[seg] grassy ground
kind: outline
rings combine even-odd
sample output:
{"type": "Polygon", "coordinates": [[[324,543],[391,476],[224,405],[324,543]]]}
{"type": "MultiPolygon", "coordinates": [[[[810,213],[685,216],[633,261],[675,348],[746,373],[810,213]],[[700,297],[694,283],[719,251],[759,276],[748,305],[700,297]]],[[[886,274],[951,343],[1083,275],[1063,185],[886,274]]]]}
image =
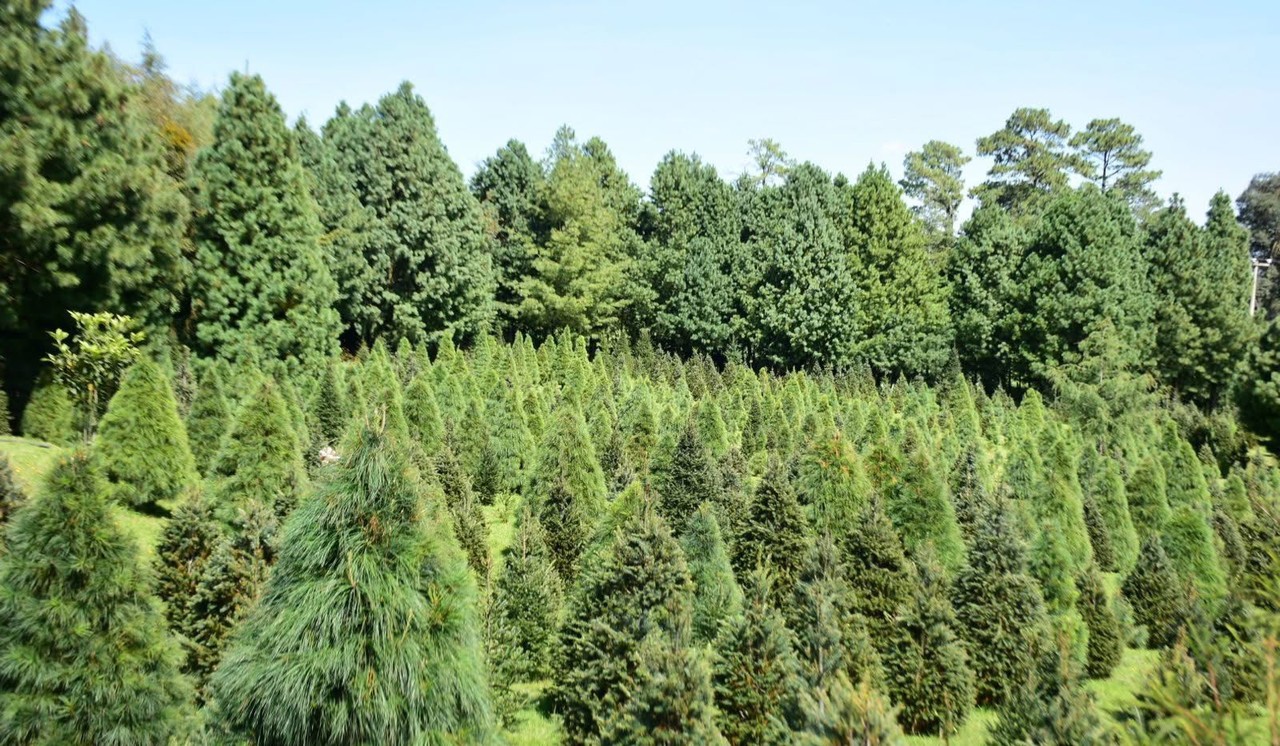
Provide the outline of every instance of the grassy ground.
{"type": "MultiPolygon", "coordinates": [[[[8,436],[0,436],[0,455],[6,456],[20,484],[30,497],[38,495],[41,479],[46,471],[53,465],[63,449],[44,442],[8,436]]],[[[166,521],[162,518],[140,513],[120,506],[116,511],[120,525],[138,541],[144,557],[149,560],[154,556],[155,549],[166,521]]]]}

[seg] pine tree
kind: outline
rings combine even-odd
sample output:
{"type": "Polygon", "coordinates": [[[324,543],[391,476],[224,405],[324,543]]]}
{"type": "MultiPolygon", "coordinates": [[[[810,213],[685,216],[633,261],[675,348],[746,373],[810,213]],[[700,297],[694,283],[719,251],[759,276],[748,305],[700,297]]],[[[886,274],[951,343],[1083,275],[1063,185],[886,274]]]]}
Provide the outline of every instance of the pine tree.
{"type": "Polygon", "coordinates": [[[205,568],[211,555],[222,540],[223,529],[214,512],[212,505],[197,492],[189,497],[173,511],[173,516],[165,526],[156,549],[158,559],[156,592],[159,598],[165,605],[165,614],[171,629],[185,641],[194,639],[194,616],[190,612],[205,568]]]}
{"type": "Polygon", "coordinates": [[[654,512],[652,505],[642,502],[613,534],[599,561],[587,565],[569,608],[556,667],[554,695],[563,718],[566,733],[573,742],[583,742],[599,737],[608,713],[625,709],[635,688],[641,644],[651,634],[677,629],[688,623],[693,590],[682,552],[663,520],[654,512]]]}
{"type": "Polygon", "coordinates": [[[441,415],[436,396],[426,375],[417,375],[410,383],[405,392],[404,412],[410,431],[410,435],[421,447],[425,453],[435,453],[443,446],[445,437],[445,425],[441,415]]]}
{"type": "Polygon", "coordinates": [[[783,607],[788,625],[796,634],[796,653],[806,681],[810,686],[819,689],[829,686],[837,676],[843,674],[851,680],[869,677],[879,680],[881,676],[879,655],[871,646],[866,619],[852,612],[853,594],[845,575],[836,544],[829,535],[821,535],[811,548],[791,601],[783,607]]]}
{"type": "Polygon", "coordinates": [[[847,746],[851,744],[870,746],[905,746],[906,739],[896,719],[896,711],[885,698],[873,689],[867,678],[857,686],[852,685],[847,677],[840,673],[825,689],[802,694],[802,704],[806,717],[804,737],[800,742],[808,746],[847,746]]]}
{"type": "Polygon", "coordinates": [[[773,596],[772,581],[766,568],[758,568],[750,575],[744,612],[723,627],[715,645],[717,656],[713,673],[720,730],[731,745],[738,746],[755,744],[780,746],[793,743],[795,730],[800,723],[799,697],[804,688],[803,676],[793,650],[792,634],[786,627],[773,596]]]}
{"type": "Polygon", "coordinates": [[[914,567],[906,555],[896,531],[877,498],[873,498],[861,515],[843,550],[851,593],[852,610],[867,619],[873,639],[880,640],[887,639],[887,635],[896,618],[898,608],[909,600],[915,583],[914,567]]]}
{"type": "Polygon", "coordinates": [[[1016,533],[1008,504],[996,504],[981,517],[968,558],[968,564],[957,576],[952,592],[959,633],[966,644],[975,678],[977,704],[981,706],[997,705],[1005,699],[1008,685],[1025,679],[1033,668],[1047,632],[1047,618],[1044,602],[1036,582],[1028,573],[1025,547],[1016,533]]]}
{"type": "Polygon", "coordinates": [[[703,503],[693,515],[680,539],[694,587],[692,614],[692,636],[695,641],[705,643],[714,640],[722,622],[738,615],[742,611],[743,593],[736,580],[714,511],[708,503],[703,503]]]}
{"type": "Polygon", "coordinates": [[[26,503],[28,498],[22,487],[17,481],[8,456],[0,454],[0,525],[8,523],[18,509],[26,503]]]}
{"type": "Polygon", "coordinates": [[[1133,522],[1139,535],[1144,537],[1162,531],[1170,518],[1170,506],[1168,501],[1165,472],[1158,458],[1153,455],[1147,455],[1139,460],[1126,486],[1126,490],[1133,522]]]}
{"type": "Polygon", "coordinates": [[[715,721],[716,710],[706,650],[680,642],[679,637],[657,631],[649,635],[637,653],[638,661],[633,692],[622,709],[612,714],[603,728],[600,740],[602,744],[627,744],[641,746],[726,746],[715,721]]]}
{"type": "Polygon", "coordinates": [[[745,526],[734,542],[732,558],[735,573],[740,580],[746,578],[758,565],[768,563],[773,574],[772,581],[779,598],[789,598],[803,566],[809,542],[807,520],[781,464],[774,461],[769,467],[768,471],[755,490],[745,526]]]}
{"type": "Polygon", "coordinates": [[[901,472],[895,476],[892,487],[888,489],[885,507],[902,537],[903,543],[908,550],[916,550],[931,542],[947,571],[956,571],[964,560],[964,544],[951,500],[943,476],[939,471],[933,455],[923,441],[924,436],[912,425],[905,435],[906,442],[903,446],[904,458],[901,472]]]}
{"type": "Polygon", "coordinates": [[[936,558],[926,550],[917,561],[918,583],[910,601],[900,608],[883,656],[888,694],[899,705],[898,720],[907,733],[918,734],[954,733],[964,723],[974,702],[975,692],[974,672],[969,667],[964,645],[956,635],[957,620],[947,595],[946,580],[936,558]]]}
{"type": "Polygon", "coordinates": [[[1051,746],[1098,746],[1114,743],[1113,737],[1102,725],[1092,695],[1080,685],[1065,654],[1051,647],[1042,655],[1036,668],[1026,678],[1013,682],[1010,695],[998,710],[1000,716],[991,734],[991,743],[997,746],[1019,746],[1030,743],[1051,746]]]}
{"type": "Polygon", "coordinates": [[[1040,523],[1051,528],[1053,533],[1062,541],[1069,562],[1067,573],[1080,573],[1093,559],[1083,508],[1083,492],[1078,475],[1078,453],[1070,435],[1054,426],[1043,448],[1045,485],[1040,489],[1034,490],[1028,496],[1033,514],[1040,523]]]}
{"type": "Polygon", "coordinates": [[[15,743],[112,743],[165,744],[183,737],[191,721],[191,686],[178,670],[179,650],[167,634],[159,605],[151,594],[152,579],[136,547],[116,521],[102,481],[88,455],[81,450],[60,459],[45,478],[41,497],[22,509],[9,526],[4,557],[0,562],[0,741],[15,743]]]}
{"type": "Polygon", "coordinates": [[[292,137],[278,103],[259,76],[234,73],[222,96],[211,145],[198,155],[193,172],[195,249],[191,287],[190,344],[198,353],[262,365],[271,360],[283,360],[292,373],[312,369],[335,352],[341,321],[334,307],[338,291],[319,246],[321,229],[292,137]]]}
{"type": "Polygon", "coordinates": [[[854,358],[886,376],[934,376],[940,374],[949,357],[953,338],[947,299],[947,289],[938,262],[930,260],[922,228],[902,199],[902,194],[885,167],[868,166],[846,193],[850,207],[841,227],[846,248],[857,258],[858,298],[854,358]]]}
{"type": "Polygon", "coordinates": [[[520,281],[531,272],[529,259],[538,236],[544,230],[543,195],[546,185],[546,178],[542,168],[531,156],[523,143],[514,139],[509,141],[493,155],[482,162],[470,181],[470,187],[485,212],[489,230],[495,239],[494,268],[497,274],[496,304],[499,315],[507,327],[514,321],[520,281]]]}
{"type": "Polygon", "coordinates": [[[497,684],[504,685],[550,677],[557,644],[557,633],[564,600],[564,589],[554,566],[541,526],[532,510],[526,505],[521,509],[512,543],[504,552],[502,565],[493,587],[492,599],[488,607],[488,639],[497,675],[497,684]]]}
{"type": "Polygon", "coordinates": [[[1194,507],[1181,505],[1174,509],[1161,537],[1163,545],[1175,572],[1194,586],[1197,602],[1204,604],[1209,613],[1215,613],[1227,595],[1227,578],[1216,545],[1216,538],[1207,516],[1194,507]]]}
{"type": "Polygon", "coordinates": [[[1187,621],[1190,610],[1182,582],[1174,570],[1159,535],[1150,535],[1143,542],[1138,562],[1132,572],[1124,578],[1121,588],[1122,595],[1132,608],[1135,623],[1146,628],[1148,646],[1154,648],[1167,648],[1174,644],[1187,621]]]}
{"type": "Polygon", "coordinates": [[[1078,668],[1082,668],[1087,662],[1087,643],[1088,629],[1077,608],[1079,594],[1072,568],[1072,561],[1062,534],[1051,524],[1044,524],[1037,533],[1030,552],[1030,568],[1032,576],[1038,581],[1049,617],[1050,632],[1053,639],[1057,640],[1069,662],[1078,668]]]}
{"type": "Polygon", "coordinates": [[[1085,670],[1089,678],[1102,679],[1108,678],[1119,663],[1123,652],[1122,630],[1104,589],[1101,576],[1096,566],[1090,566],[1080,577],[1077,584],[1079,591],[1078,609],[1088,629],[1087,662],[1085,670]]]}
{"type": "MultiPolygon", "coordinates": [[[[342,381],[342,369],[337,361],[330,361],[325,366],[312,400],[311,411],[320,442],[326,445],[336,448],[345,432],[351,417],[352,402],[348,401],[346,389],[342,381]]],[[[406,392],[406,416],[408,416],[408,396],[406,392]]]]}
{"type": "MultiPolygon", "coordinates": [[[[0,20],[0,100],[6,102],[0,132],[0,150],[6,154],[0,193],[0,334],[5,340],[5,389],[15,392],[27,389],[49,341],[48,333],[67,323],[66,311],[111,311],[132,316],[154,331],[169,324],[184,280],[182,248],[189,210],[180,185],[166,172],[164,146],[147,117],[139,89],[128,83],[109,53],[92,48],[83,16],[73,10],[60,19],[50,16],[50,2],[39,0],[7,6],[0,20]]],[[[60,438],[61,432],[48,431],[34,437],[60,438]]]]}
{"type": "Polygon", "coordinates": [[[595,516],[604,504],[605,496],[604,478],[582,416],[575,406],[564,406],[557,415],[556,421],[543,438],[539,461],[532,477],[530,493],[548,538],[557,569],[566,580],[576,577],[576,565],[591,531],[595,516]]]}
{"type": "Polygon", "coordinates": [[[185,428],[179,416],[171,386],[162,368],[144,356],[127,372],[99,425],[93,447],[93,454],[106,480],[109,497],[124,504],[136,507],[176,499],[185,491],[194,487],[198,479],[185,428]]]}
{"type": "Polygon", "coordinates": [[[951,317],[954,323],[957,349],[966,372],[977,376],[990,386],[1009,379],[1008,362],[1016,351],[1012,344],[1019,322],[1016,301],[1018,287],[1013,278],[1025,250],[1027,239],[1023,229],[1009,212],[996,205],[987,204],[978,208],[964,225],[947,267],[951,288],[949,299],[951,317]]]}
{"type": "Polygon", "coordinates": [[[797,492],[802,502],[810,506],[816,531],[830,533],[841,544],[845,544],[858,519],[870,500],[872,489],[857,452],[840,431],[836,430],[817,436],[800,457],[796,485],[797,492]]]}
{"type": "Polygon", "coordinates": [[[719,474],[712,459],[711,453],[703,441],[695,420],[691,417],[685,424],[669,460],[655,475],[655,487],[660,497],[659,506],[664,517],[676,533],[682,533],[695,512],[704,501],[719,502],[719,474]]]}
{"type": "Polygon", "coordinates": [[[1152,154],[1142,148],[1143,138],[1132,126],[1116,118],[1091,120],[1085,129],[1072,136],[1069,144],[1082,157],[1077,166],[1080,174],[1097,185],[1105,193],[1117,193],[1138,213],[1145,215],[1153,206],[1157,199],[1149,184],[1161,176],[1162,172],[1148,169],[1152,154]]]}
{"type": "Polygon", "coordinates": [[[348,454],[315,496],[303,502],[283,527],[282,551],[258,603],[248,615],[209,683],[224,725],[234,733],[273,743],[411,743],[459,740],[486,744],[493,739],[494,725],[476,609],[476,591],[440,506],[423,492],[403,448],[386,427],[363,426],[350,443],[348,454]]]}
{"type": "Polygon", "coordinates": [[[488,534],[484,516],[470,479],[455,455],[452,447],[448,443],[436,454],[435,465],[445,504],[452,518],[455,535],[481,585],[487,585],[491,563],[488,546],[488,534]]]}
{"type": "Polygon", "coordinates": [[[537,445],[528,427],[519,389],[510,381],[496,383],[489,400],[489,411],[492,425],[487,446],[487,457],[492,459],[495,472],[495,487],[498,492],[509,494],[523,494],[528,482],[528,473],[535,461],[537,445]]]}
{"type": "Polygon", "coordinates": [[[197,472],[203,475],[208,471],[221,446],[222,438],[226,435],[232,420],[231,408],[224,391],[225,387],[221,366],[211,365],[200,379],[196,394],[185,422],[188,441],[197,472]]]}
{"type": "Polygon", "coordinates": [[[23,411],[21,426],[21,432],[24,437],[46,441],[55,445],[71,445],[79,439],[76,424],[76,415],[73,402],[65,387],[53,380],[52,376],[46,373],[39,378],[23,411]]]}
{"type": "Polygon", "coordinates": [[[219,662],[231,636],[260,597],[274,558],[279,522],[270,508],[257,501],[250,501],[232,518],[230,531],[225,533],[205,562],[197,581],[196,591],[183,610],[185,617],[178,626],[187,637],[188,651],[185,669],[194,676],[203,691],[210,675],[219,662]]]}
{"type": "Polygon", "coordinates": [[[1002,129],[977,141],[976,155],[993,157],[994,161],[986,182],[973,190],[984,203],[998,204],[1016,214],[1032,213],[1045,198],[1066,188],[1070,172],[1084,166],[1083,159],[1068,149],[1071,128],[1064,120],[1053,120],[1049,110],[1023,107],[1013,111],[1002,129]]]}
{"type": "Polygon", "coordinates": [[[1101,570],[1108,571],[1126,572],[1131,569],[1136,561],[1139,547],[1139,540],[1130,501],[1117,459],[1102,456],[1102,463],[1092,482],[1090,496],[1095,507],[1097,521],[1106,532],[1106,541],[1112,553],[1112,565],[1107,565],[1095,546],[1095,559],[1101,570]]]}
{"type": "Polygon", "coordinates": [[[266,379],[242,406],[209,472],[210,497],[223,520],[228,520],[249,500],[259,500],[283,515],[297,505],[307,484],[301,445],[292,427],[287,408],[277,385],[266,379]]]}

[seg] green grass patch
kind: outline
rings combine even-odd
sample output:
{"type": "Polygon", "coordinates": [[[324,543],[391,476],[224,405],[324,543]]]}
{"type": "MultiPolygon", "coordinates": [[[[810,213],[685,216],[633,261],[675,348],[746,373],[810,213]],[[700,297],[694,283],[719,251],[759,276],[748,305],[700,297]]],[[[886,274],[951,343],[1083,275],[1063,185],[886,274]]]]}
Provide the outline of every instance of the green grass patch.
{"type": "Polygon", "coordinates": [[[60,447],[41,441],[10,436],[0,436],[0,454],[8,458],[12,469],[20,485],[28,495],[34,494],[43,476],[62,452],[60,447]]]}
{"type": "MultiPolygon", "coordinates": [[[[982,746],[986,743],[989,730],[994,727],[998,717],[994,711],[983,708],[979,708],[972,711],[965,723],[947,742],[951,746],[982,746]]],[[[944,743],[942,737],[930,736],[907,736],[907,743],[916,746],[931,746],[944,743]]]]}
{"type": "Polygon", "coordinates": [[[1090,681],[1087,685],[1096,698],[1098,708],[1103,712],[1109,714],[1125,709],[1135,704],[1134,693],[1140,690],[1149,675],[1159,663],[1160,651],[1125,649],[1121,660],[1108,679],[1090,681]]]}

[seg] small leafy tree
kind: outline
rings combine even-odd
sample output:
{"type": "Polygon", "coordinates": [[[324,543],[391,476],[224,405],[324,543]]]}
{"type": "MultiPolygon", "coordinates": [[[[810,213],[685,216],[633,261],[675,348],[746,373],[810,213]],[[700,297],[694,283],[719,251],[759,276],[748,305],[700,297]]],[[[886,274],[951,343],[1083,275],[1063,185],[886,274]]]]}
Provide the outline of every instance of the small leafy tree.
{"type": "Polygon", "coordinates": [[[58,380],[71,391],[79,407],[86,436],[93,434],[103,408],[113,395],[122,375],[140,355],[139,345],[145,340],[145,333],[135,330],[136,323],[131,317],[104,312],[93,314],[71,311],[70,314],[77,328],[74,336],[61,328],[51,332],[54,349],[45,359],[51,366],[58,380]]]}

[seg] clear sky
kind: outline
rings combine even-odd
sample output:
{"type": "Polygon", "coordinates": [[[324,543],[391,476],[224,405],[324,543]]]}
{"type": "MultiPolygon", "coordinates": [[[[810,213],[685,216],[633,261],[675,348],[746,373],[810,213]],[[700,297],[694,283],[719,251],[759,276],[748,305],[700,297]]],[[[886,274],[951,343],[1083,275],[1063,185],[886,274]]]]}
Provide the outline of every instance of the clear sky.
{"type": "MultiPolygon", "coordinates": [[[[78,0],[95,44],[109,43],[120,55],[135,59],[147,30],[178,80],[214,89],[235,69],[260,73],[292,119],[303,113],[318,125],[341,99],[358,106],[411,80],[433,111],[442,139],[465,174],[512,136],[542,154],[559,124],[569,123],[581,136],[601,135],[635,182],[645,187],[658,160],[672,148],[700,154],[730,178],[746,168],[748,138],[773,137],[794,157],[854,176],[870,161],[885,162],[899,175],[903,154],[933,138],[954,142],[972,153],[975,138],[995,131],[1018,106],[1046,107],[1078,129],[1094,118],[1119,117],[1138,127],[1164,173],[1158,191],[1183,193],[1193,214],[1202,217],[1210,196],[1221,187],[1236,197],[1256,171],[1280,170],[1280,1],[1174,0],[903,2],[609,2],[414,2],[410,0],[220,0],[78,0]]],[[[969,184],[979,182],[989,164],[977,160],[968,171],[969,184]]]]}

